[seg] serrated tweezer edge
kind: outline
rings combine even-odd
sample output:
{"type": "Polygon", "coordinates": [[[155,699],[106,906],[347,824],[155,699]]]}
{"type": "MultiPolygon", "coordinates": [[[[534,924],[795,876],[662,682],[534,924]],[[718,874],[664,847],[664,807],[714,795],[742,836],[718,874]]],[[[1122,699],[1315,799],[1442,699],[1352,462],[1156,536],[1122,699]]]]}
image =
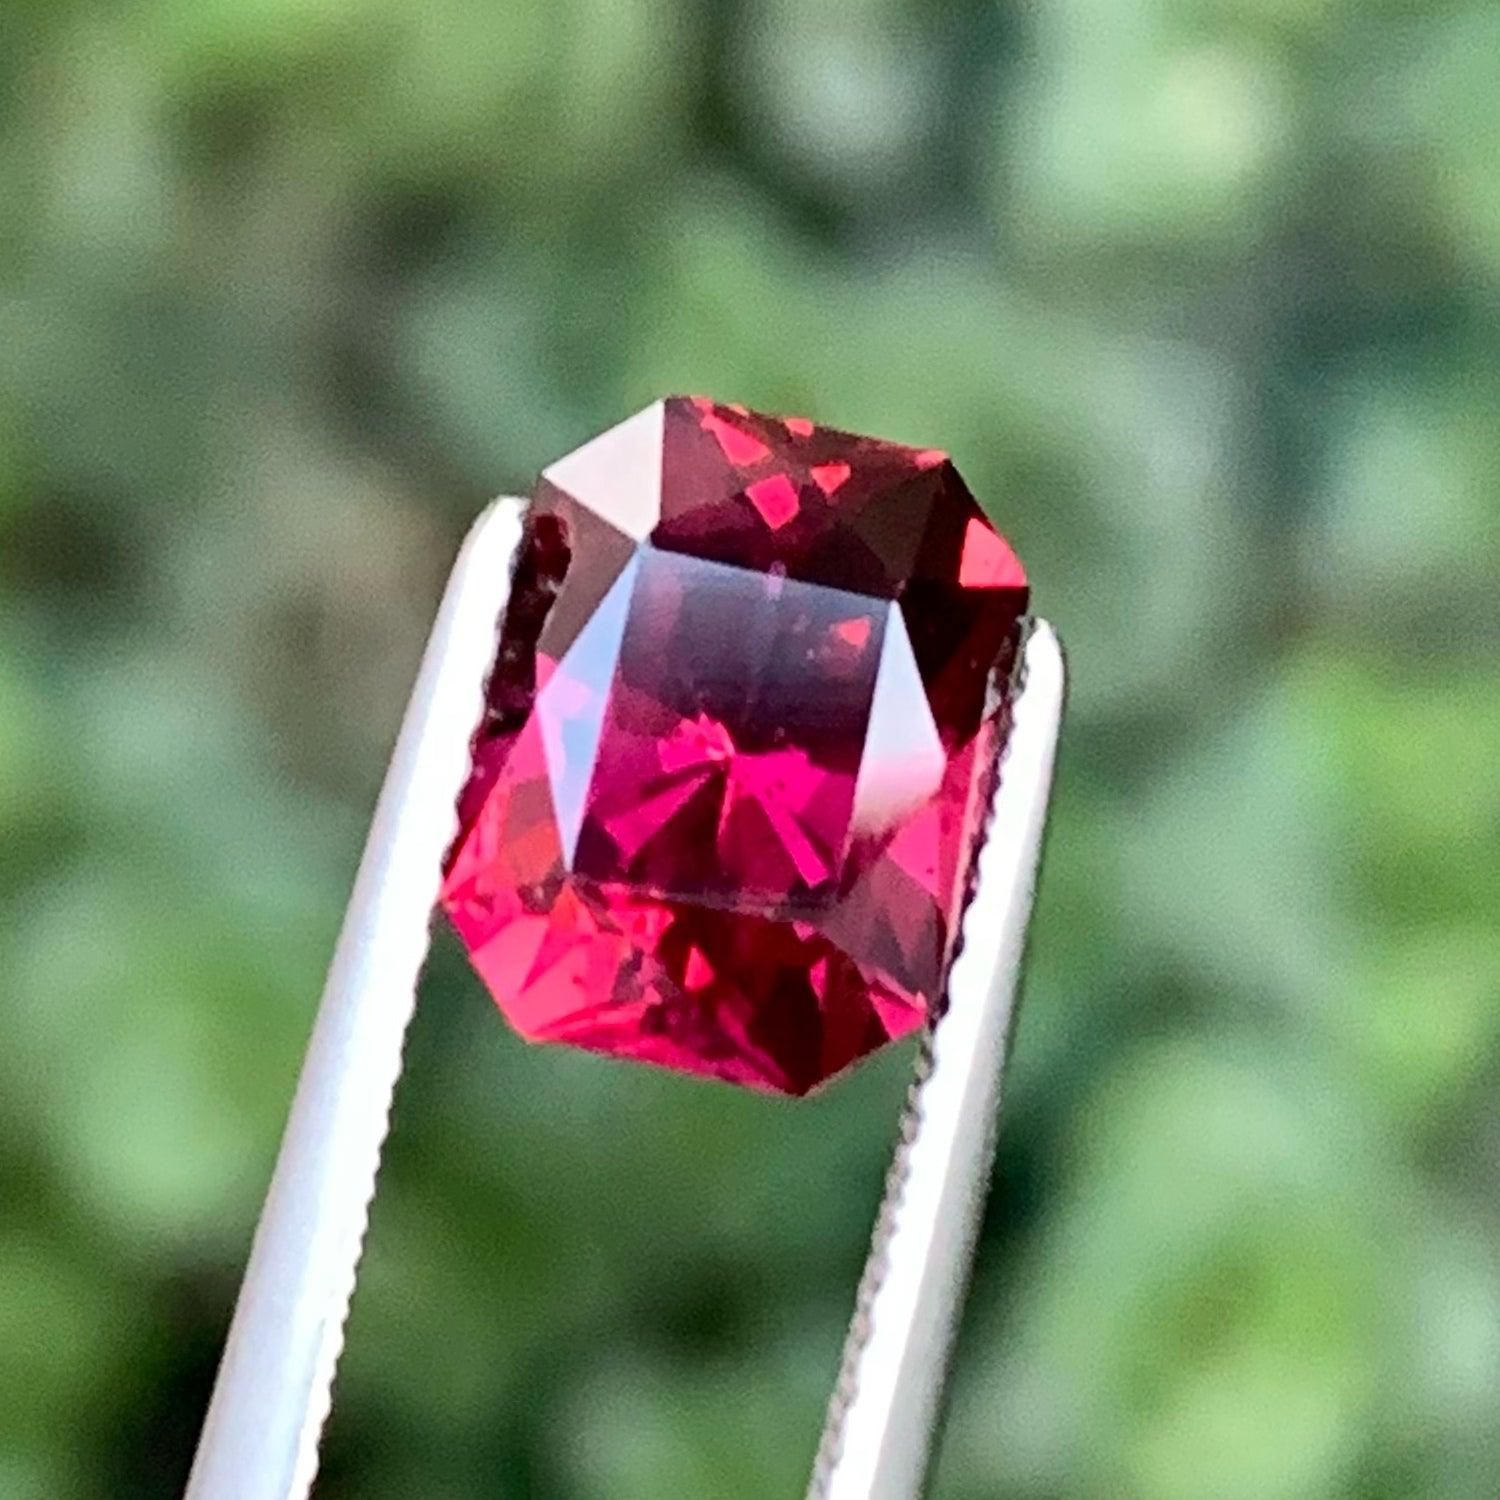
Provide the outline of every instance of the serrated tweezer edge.
{"type": "Polygon", "coordinates": [[[384,782],[335,951],[238,1299],[186,1493],[187,1500],[304,1500],[311,1489],[389,1116],[448,845],[456,834],[457,800],[470,769],[470,742],[480,714],[521,531],[524,501],[506,498],[493,503],[473,525],[451,573],[384,782]]]}
{"type": "Polygon", "coordinates": [[[992,1170],[1003,1072],[1046,821],[1065,690],[1065,663],[1052,626],[1037,619],[1024,642],[1010,731],[1003,746],[984,836],[941,1015],[922,1040],[896,1146],[810,1483],[808,1500],[912,1500],[923,1493],[941,1411],[952,1348],[992,1170]]]}

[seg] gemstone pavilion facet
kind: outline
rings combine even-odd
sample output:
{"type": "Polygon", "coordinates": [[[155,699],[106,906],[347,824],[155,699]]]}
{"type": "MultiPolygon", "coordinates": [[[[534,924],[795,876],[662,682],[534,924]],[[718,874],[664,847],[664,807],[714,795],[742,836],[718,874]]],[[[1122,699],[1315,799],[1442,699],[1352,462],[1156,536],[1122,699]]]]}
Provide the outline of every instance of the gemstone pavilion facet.
{"type": "Polygon", "coordinates": [[[534,495],[441,900],[498,1005],[521,1033],[800,1095],[869,1051],[916,1028],[938,1000],[951,951],[1027,591],[1024,573],[942,452],[905,447],[696,399],[661,401],[549,467],[534,495]]]}

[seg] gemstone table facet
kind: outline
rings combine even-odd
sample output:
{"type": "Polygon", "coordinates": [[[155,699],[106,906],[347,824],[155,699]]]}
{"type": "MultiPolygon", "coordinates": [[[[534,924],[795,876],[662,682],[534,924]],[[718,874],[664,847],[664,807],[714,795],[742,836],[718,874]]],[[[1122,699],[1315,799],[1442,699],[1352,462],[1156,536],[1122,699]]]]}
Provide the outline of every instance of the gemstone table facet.
{"type": "Polygon", "coordinates": [[[940,998],[1005,707],[1003,696],[1028,595],[1024,571],[944,455],[689,398],[668,397],[550,466],[535,490],[441,901],[499,1007],[521,1033],[797,1095],[920,1024],[940,998]]]}

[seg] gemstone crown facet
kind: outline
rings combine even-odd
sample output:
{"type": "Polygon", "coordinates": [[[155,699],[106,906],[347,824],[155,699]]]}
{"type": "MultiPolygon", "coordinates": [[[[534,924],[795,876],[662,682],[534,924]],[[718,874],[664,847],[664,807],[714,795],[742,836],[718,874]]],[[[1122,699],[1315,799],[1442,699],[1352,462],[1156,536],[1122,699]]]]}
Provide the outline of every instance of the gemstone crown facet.
{"type": "Polygon", "coordinates": [[[1027,593],[1024,571],[941,450],[906,447],[694,397],[658,402],[547,468],[534,494],[440,899],[498,1006],[526,1038],[559,1041],[797,1095],[919,1025],[938,1002],[954,940],[1027,593]]]}

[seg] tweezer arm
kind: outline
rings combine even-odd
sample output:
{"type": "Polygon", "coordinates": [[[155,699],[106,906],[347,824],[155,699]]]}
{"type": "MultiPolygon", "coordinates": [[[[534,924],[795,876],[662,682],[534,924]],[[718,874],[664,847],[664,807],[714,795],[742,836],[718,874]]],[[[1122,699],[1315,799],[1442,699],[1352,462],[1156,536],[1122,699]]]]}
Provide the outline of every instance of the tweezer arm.
{"type": "Polygon", "coordinates": [[[910,1097],[809,1492],[813,1500],[910,1500],[923,1492],[959,1310],[962,1304],[993,1161],[1001,1078],[1046,815],[1064,694],[1064,666],[1057,637],[1048,623],[1037,622],[1024,648],[1021,688],[962,934],[962,946],[950,972],[946,1013],[933,1029],[926,1070],[910,1097]]]}
{"type": "Polygon", "coordinates": [[[335,952],[241,1290],[187,1490],[187,1500],[303,1500],[311,1486],[388,1119],[447,845],[456,831],[456,803],[469,768],[469,751],[519,538],[523,501],[501,499],[475,523],[450,577],[384,784],[335,952]]]}

